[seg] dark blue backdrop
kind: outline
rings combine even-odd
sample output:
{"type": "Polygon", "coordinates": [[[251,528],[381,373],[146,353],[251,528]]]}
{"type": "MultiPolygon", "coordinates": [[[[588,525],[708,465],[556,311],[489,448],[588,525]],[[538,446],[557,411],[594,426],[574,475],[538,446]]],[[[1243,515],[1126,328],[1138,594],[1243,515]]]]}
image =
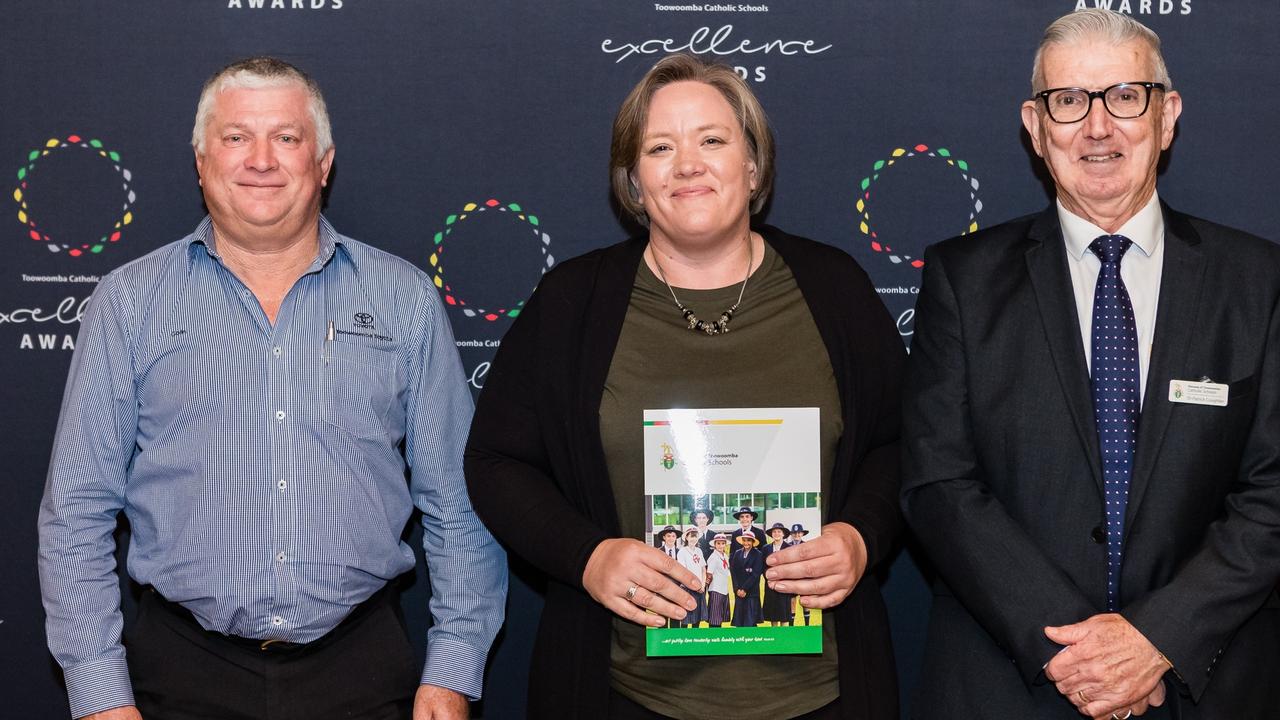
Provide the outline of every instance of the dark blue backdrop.
{"type": "MultiPolygon", "coordinates": [[[[908,343],[921,249],[929,242],[1040,209],[1049,199],[1021,128],[1017,105],[1028,94],[1031,56],[1044,24],[1081,3],[1076,0],[977,0],[944,3],[919,0],[775,0],[689,10],[638,0],[552,3],[336,0],[8,0],[0,30],[5,59],[0,68],[0,243],[0,366],[5,382],[3,501],[9,520],[0,531],[0,691],[10,717],[66,717],[66,703],[55,666],[45,649],[35,565],[35,518],[80,305],[99,275],[193,229],[203,213],[188,142],[195,103],[203,78],[235,57],[264,53],[285,57],[311,72],[327,91],[338,154],[327,214],[340,230],[429,268],[434,236],[468,203],[515,203],[539,220],[536,227],[509,214],[483,213],[458,224],[445,240],[445,283],[466,308],[508,308],[529,294],[549,256],[563,259],[621,238],[625,232],[610,209],[606,172],[609,126],[615,107],[652,62],[667,50],[692,49],[742,68],[769,111],[778,143],[778,178],[768,222],[846,249],[868,269],[908,343]]],[[[1185,109],[1160,190],[1177,207],[1271,237],[1280,237],[1280,204],[1272,200],[1280,151],[1273,137],[1280,97],[1268,91],[1280,65],[1275,35],[1280,7],[1274,0],[1087,0],[1134,14],[1159,32],[1185,109]]],[[[533,574],[516,564],[507,625],[494,654],[483,718],[521,717],[528,653],[541,601],[533,574]]],[[[915,684],[929,599],[916,556],[904,551],[888,572],[887,587],[904,695],[915,684]]],[[[476,392],[509,318],[469,317],[459,304],[449,312],[476,392]]],[[[417,636],[424,636],[428,584],[423,569],[403,600],[417,636]]]]}

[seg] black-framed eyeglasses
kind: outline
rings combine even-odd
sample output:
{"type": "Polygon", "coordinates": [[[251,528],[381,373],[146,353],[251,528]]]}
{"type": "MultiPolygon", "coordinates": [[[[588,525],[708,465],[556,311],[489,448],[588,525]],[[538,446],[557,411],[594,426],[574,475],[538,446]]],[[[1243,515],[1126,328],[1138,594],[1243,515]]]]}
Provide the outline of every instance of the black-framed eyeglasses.
{"type": "Polygon", "coordinates": [[[1165,84],[1154,82],[1125,82],[1116,84],[1102,90],[1094,91],[1074,87],[1047,89],[1036,94],[1035,98],[1043,99],[1050,118],[1058,123],[1073,123],[1083,120],[1091,110],[1094,99],[1101,98],[1106,109],[1113,117],[1120,119],[1130,119],[1142,116],[1148,110],[1152,90],[1165,91],[1165,84]]]}

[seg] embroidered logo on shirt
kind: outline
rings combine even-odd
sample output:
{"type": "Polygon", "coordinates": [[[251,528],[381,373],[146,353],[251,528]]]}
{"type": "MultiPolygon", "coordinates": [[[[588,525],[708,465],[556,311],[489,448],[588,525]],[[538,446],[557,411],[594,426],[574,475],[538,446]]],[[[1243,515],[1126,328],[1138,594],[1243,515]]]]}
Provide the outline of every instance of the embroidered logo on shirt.
{"type": "Polygon", "coordinates": [[[395,338],[377,333],[358,332],[342,329],[336,329],[335,332],[337,335],[341,335],[365,337],[387,342],[394,341],[395,338]]]}
{"type": "Polygon", "coordinates": [[[365,312],[358,312],[353,314],[353,319],[355,322],[357,327],[368,329],[373,329],[374,316],[372,314],[365,312]]]}

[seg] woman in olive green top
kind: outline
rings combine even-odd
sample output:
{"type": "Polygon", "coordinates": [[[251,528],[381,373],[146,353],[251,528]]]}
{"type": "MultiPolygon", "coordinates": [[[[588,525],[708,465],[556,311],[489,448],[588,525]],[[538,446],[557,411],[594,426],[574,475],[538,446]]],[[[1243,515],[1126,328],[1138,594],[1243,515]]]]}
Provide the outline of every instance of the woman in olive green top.
{"type": "Polygon", "coordinates": [[[837,718],[897,718],[897,687],[885,610],[872,569],[886,560],[902,524],[898,509],[898,392],[904,349],[892,322],[862,269],[842,251],[749,221],[767,200],[773,179],[773,142],[762,109],[744,81],[730,68],[678,54],[659,61],[625,100],[614,123],[611,159],[613,192],[621,207],[649,229],[640,237],[563,263],[547,274],[502,344],[480,398],[467,454],[467,474],[475,509],[496,535],[550,577],[530,678],[530,718],[837,718]],[[642,411],[647,407],[819,407],[822,511],[826,521],[815,540],[770,554],[764,579],[772,589],[796,595],[803,607],[822,609],[823,652],[819,655],[646,658],[643,629],[684,618],[696,605],[683,586],[699,591],[704,581],[640,538],[644,538],[642,411]],[[564,542],[549,544],[530,541],[553,529],[564,542]]]}

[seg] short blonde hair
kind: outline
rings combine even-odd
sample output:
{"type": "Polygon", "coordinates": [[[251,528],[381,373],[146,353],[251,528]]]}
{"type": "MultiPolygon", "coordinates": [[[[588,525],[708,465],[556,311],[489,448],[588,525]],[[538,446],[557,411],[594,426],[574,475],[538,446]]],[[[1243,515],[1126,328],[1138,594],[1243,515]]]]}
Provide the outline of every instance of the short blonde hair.
{"type": "Polygon", "coordinates": [[[1042,66],[1044,53],[1050,45],[1070,45],[1090,40],[1103,40],[1117,46],[1134,40],[1144,41],[1150,49],[1152,68],[1155,77],[1130,79],[1163,83],[1166,91],[1174,89],[1161,51],[1161,40],[1156,33],[1130,16],[1104,9],[1092,8],[1069,13],[1057,19],[1046,28],[1033,62],[1032,83],[1032,97],[1046,88],[1042,66]]]}
{"type": "Polygon", "coordinates": [[[613,193],[622,208],[643,225],[648,225],[648,218],[631,175],[639,158],[652,98],[659,89],[671,84],[688,81],[704,83],[718,90],[729,104],[745,135],[749,157],[756,167],[756,185],[750,197],[750,213],[755,214],[765,205],[772,187],[774,174],[774,142],[764,110],[746,82],[730,66],[706,62],[691,54],[681,53],[665,57],[652,67],[624,100],[613,122],[610,155],[610,174],[613,193]]]}

